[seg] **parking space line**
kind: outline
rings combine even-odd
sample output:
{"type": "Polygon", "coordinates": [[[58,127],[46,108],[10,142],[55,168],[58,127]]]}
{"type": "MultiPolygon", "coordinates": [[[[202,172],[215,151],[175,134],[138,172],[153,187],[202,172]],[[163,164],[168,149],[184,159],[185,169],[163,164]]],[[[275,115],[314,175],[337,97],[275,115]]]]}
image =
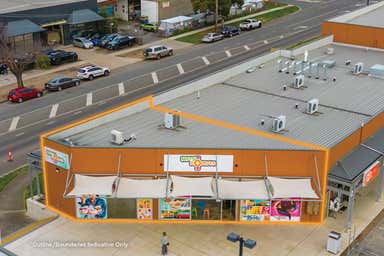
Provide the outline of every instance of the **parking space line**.
{"type": "Polygon", "coordinates": [[[225,51],[225,52],[227,56],[227,57],[231,57],[232,55],[230,51],[228,50],[225,51]]]}
{"type": "Polygon", "coordinates": [[[13,118],[11,124],[9,128],[9,131],[12,131],[16,129],[17,127],[17,125],[20,119],[20,116],[17,116],[13,118]]]}
{"type": "Polygon", "coordinates": [[[86,106],[92,105],[92,92],[88,93],[86,95],[86,106]]]}
{"type": "Polygon", "coordinates": [[[159,83],[158,77],[156,72],[152,72],[151,74],[154,85],[155,84],[159,83]]]}
{"type": "Polygon", "coordinates": [[[180,74],[184,74],[185,72],[181,64],[177,64],[177,68],[180,74]]]}
{"type": "Polygon", "coordinates": [[[202,59],[206,65],[209,65],[210,63],[208,59],[206,58],[208,57],[203,56],[202,59]]]}
{"type": "Polygon", "coordinates": [[[247,45],[244,45],[244,49],[247,51],[251,50],[249,49],[251,48],[247,45]]]}
{"type": "Polygon", "coordinates": [[[59,105],[60,104],[56,104],[52,105],[52,107],[50,113],[49,118],[54,118],[56,116],[59,105]]]}
{"type": "Polygon", "coordinates": [[[119,83],[118,86],[119,96],[125,93],[125,90],[123,82],[119,83]]]}

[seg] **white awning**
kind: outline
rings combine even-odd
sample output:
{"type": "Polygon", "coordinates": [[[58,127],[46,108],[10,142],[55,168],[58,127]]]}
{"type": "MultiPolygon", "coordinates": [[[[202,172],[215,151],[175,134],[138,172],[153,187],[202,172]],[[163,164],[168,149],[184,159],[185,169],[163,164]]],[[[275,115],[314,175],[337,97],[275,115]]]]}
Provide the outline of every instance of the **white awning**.
{"type": "Polygon", "coordinates": [[[116,194],[116,198],[166,198],[166,189],[167,179],[136,179],[120,178],[116,194]]]}
{"type": "Polygon", "coordinates": [[[264,180],[248,181],[234,181],[219,179],[218,182],[218,190],[219,198],[224,199],[269,199],[269,197],[266,189],[264,180]]]}
{"type": "Polygon", "coordinates": [[[273,188],[273,198],[312,198],[316,199],[319,198],[315,192],[312,187],[310,178],[294,179],[288,179],[272,177],[268,177],[269,180],[273,188]]]}
{"type": "Polygon", "coordinates": [[[74,187],[72,191],[67,194],[67,196],[79,196],[92,194],[110,196],[112,195],[112,186],[118,176],[91,176],[75,174],[74,177],[74,187]]]}
{"type": "Polygon", "coordinates": [[[213,178],[211,177],[192,178],[176,176],[172,175],[171,177],[173,185],[173,191],[169,194],[173,197],[194,196],[199,196],[212,197],[214,196],[214,192],[212,187],[213,183],[213,178]]]}

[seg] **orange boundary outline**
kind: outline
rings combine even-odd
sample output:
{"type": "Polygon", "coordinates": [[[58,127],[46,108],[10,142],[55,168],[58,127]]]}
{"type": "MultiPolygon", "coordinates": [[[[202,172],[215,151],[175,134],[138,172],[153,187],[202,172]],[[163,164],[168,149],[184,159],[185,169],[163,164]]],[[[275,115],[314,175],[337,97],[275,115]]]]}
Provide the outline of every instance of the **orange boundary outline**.
{"type": "MultiPolygon", "coordinates": [[[[152,95],[150,95],[120,106],[92,116],[53,130],[40,135],[40,145],[42,154],[42,158],[44,178],[44,184],[46,195],[46,204],[47,208],[75,222],[88,223],[145,223],[168,224],[228,224],[251,225],[275,225],[279,224],[288,225],[318,225],[322,223],[325,215],[325,206],[322,207],[320,221],[316,222],[296,222],[274,221],[244,222],[240,221],[206,220],[148,220],[126,219],[102,219],[98,220],[80,219],[74,217],[50,205],[49,206],[48,184],[47,180],[44,147],[44,139],[48,136],[93,120],[128,107],[147,101],[150,109],[161,112],[175,112],[174,110],[159,106],[154,105],[152,95]]],[[[285,137],[280,135],[276,135],[245,127],[238,126],[228,123],[183,112],[178,112],[179,115],[186,118],[238,131],[256,135],[271,139],[276,140],[317,150],[324,151],[326,155],[325,155],[322,202],[324,205],[326,192],[326,185],[328,170],[329,156],[330,150],[327,148],[313,144],[300,141],[285,137]]]]}

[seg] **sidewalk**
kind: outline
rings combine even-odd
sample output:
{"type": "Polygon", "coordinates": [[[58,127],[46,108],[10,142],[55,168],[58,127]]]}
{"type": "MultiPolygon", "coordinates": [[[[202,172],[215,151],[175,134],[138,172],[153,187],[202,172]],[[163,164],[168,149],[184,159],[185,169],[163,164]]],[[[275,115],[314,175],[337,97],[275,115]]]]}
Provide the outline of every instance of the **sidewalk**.
{"type": "MultiPolygon", "coordinates": [[[[233,256],[238,254],[238,244],[234,244],[226,240],[226,235],[231,232],[235,232],[243,236],[257,241],[256,249],[251,250],[244,248],[245,255],[253,255],[274,256],[278,255],[319,256],[332,255],[325,250],[329,231],[336,231],[342,233],[342,249],[346,249],[349,233],[344,231],[345,213],[340,213],[335,218],[329,218],[321,225],[316,226],[306,225],[239,225],[225,224],[201,225],[191,224],[183,225],[162,223],[158,224],[100,223],[77,223],[61,217],[54,221],[5,246],[9,250],[21,256],[36,255],[42,256],[61,255],[101,255],[160,255],[160,238],[163,231],[168,232],[170,243],[170,255],[190,256],[207,255],[233,256]],[[63,244],[61,248],[51,248],[54,242],[73,242],[75,247],[63,244]],[[95,241],[99,244],[104,242],[117,243],[105,248],[95,247],[95,241]],[[83,243],[84,247],[76,247],[76,243],[83,243]],[[127,248],[121,247],[123,242],[127,243],[127,248]]],[[[356,236],[384,209],[384,200],[375,203],[376,183],[372,183],[368,188],[362,190],[356,200],[353,224],[356,228],[356,236]]]]}

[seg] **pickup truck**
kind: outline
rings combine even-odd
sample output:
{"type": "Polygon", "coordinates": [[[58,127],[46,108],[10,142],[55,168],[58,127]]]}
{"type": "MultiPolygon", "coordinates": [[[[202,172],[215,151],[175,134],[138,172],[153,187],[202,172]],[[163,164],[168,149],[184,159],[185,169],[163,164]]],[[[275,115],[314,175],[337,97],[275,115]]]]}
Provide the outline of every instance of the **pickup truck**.
{"type": "Polygon", "coordinates": [[[256,28],[260,28],[262,26],[262,22],[255,19],[247,19],[242,23],[240,25],[240,29],[243,30],[251,30],[256,28]]]}

